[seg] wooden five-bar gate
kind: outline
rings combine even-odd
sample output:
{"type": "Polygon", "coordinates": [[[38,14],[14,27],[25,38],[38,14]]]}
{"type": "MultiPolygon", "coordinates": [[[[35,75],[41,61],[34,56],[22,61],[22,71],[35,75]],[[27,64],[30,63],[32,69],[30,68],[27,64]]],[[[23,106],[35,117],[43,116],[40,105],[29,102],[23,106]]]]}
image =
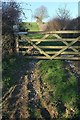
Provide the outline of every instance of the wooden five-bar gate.
{"type": "Polygon", "coordinates": [[[19,36],[17,42],[17,50],[19,53],[23,53],[27,58],[36,59],[51,59],[49,60],[55,59],[59,59],[76,60],[80,60],[80,31],[54,31],[46,32],[42,32],[38,31],[40,32],[30,32],[26,35],[19,34],[19,36]]]}

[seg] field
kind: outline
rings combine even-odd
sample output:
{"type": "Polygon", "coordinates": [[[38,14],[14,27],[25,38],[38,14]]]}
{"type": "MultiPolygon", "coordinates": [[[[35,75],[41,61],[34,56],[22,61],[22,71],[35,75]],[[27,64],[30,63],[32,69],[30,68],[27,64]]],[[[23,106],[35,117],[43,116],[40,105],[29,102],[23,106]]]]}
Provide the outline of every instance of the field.
{"type": "Polygon", "coordinates": [[[38,24],[37,26],[36,22],[24,22],[20,24],[22,25],[21,26],[25,27],[23,28],[28,28],[30,32],[31,31],[38,31],[39,29],[38,24]]]}

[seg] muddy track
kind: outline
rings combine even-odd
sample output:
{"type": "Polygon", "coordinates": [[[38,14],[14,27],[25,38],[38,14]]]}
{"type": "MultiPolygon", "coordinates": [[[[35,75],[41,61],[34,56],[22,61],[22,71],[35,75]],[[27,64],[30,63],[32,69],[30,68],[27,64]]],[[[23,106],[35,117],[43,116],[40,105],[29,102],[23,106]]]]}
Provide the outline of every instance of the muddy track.
{"type": "Polygon", "coordinates": [[[56,118],[58,115],[54,107],[50,101],[49,97],[48,86],[43,83],[40,77],[39,72],[36,68],[36,65],[37,61],[32,61],[26,66],[28,66],[26,72],[26,74],[22,77],[21,78],[18,83],[17,85],[13,86],[9,92],[4,96],[6,97],[3,97],[3,120],[12,119],[20,119],[20,120],[24,119],[28,119],[32,120],[35,119],[50,120],[52,118],[56,118]]]}
{"type": "Polygon", "coordinates": [[[37,70],[33,68],[36,68],[36,66],[35,62],[30,62],[29,65],[28,79],[28,83],[27,87],[29,91],[28,94],[28,100],[29,104],[28,102],[28,107],[30,110],[29,109],[30,119],[31,119],[35,118],[36,120],[36,117],[39,119],[48,120],[50,120],[52,118],[51,114],[51,110],[50,112],[46,102],[42,97],[42,93],[41,95],[42,91],[41,87],[43,85],[41,84],[40,83],[40,77],[37,70]],[[38,115],[37,117],[35,113],[38,109],[38,111],[39,117],[38,115]]]}
{"type": "MultiPolygon", "coordinates": [[[[51,101],[50,95],[51,97],[53,94],[52,92],[51,94],[51,89],[49,85],[47,83],[43,83],[43,79],[42,81],[38,67],[37,61],[35,61],[33,60],[28,63],[27,62],[26,72],[24,72],[23,76],[21,76],[19,80],[15,86],[12,86],[8,92],[3,96],[3,120],[8,120],[15,119],[13,120],[19,119],[17,120],[27,119],[31,120],[36,119],[36,120],[40,119],[43,120],[47,120],[54,119],[59,117],[56,106],[51,101]]],[[[66,63],[65,69],[66,71],[67,65],[71,66],[69,67],[70,71],[73,72],[78,80],[80,79],[80,77],[75,70],[75,69],[72,64],[67,64],[66,63]]],[[[69,78],[69,73],[68,76],[69,78]]]]}
{"type": "Polygon", "coordinates": [[[22,78],[21,81],[23,81],[22,84],[20,84],[16,85],[12,93],[10,93],[6,100],[3,101],[3,120],[8,119],[12,119],[15,118],[13,119],[21,118],[25,118],[29,116],[27,109],[27,98],[28,100],[27,95],[27,89],[26,85],[27,83],[27,79],[26,78],[22,78]]]}

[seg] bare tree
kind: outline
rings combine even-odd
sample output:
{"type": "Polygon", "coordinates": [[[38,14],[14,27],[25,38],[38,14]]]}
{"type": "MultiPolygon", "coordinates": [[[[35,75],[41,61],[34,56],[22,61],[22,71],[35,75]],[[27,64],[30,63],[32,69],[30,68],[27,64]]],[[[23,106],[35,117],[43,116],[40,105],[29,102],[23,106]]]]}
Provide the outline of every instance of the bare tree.
{"type": "Polygon", "coordinates": [[[42,23],[42,20],[48,17],[49,17],[48,14],[47,8],[44,6],[40,6],[40,7],[36,9],[33,16],[35,16],[33,17],[37,19],[38,17],[38,21],[39,19],[42,23]]]}
{"type": "Polygon", "coordinates": [[[60,27],[61,25],[61,30],[65,29],[69,23],[70,21],[70,12],[66,7],[66,6],[63,8],[58,8],[57,13],[57,18],[59,22],[60,27]]]}
{"type": "Polygon", "coordinates": [[[48,22],[47,30],[62,30],[66,29],[67,25],[69,24],[71,20],[70,16],[70,12],[71,11],[67,10],[66,6],[63,8],[58,8],[57,13],[57,14],[56,18],[54,18],[48,22]]]}
{"type": "Polygon", "coordinates": [[[60,19],[56,18],[54,18],[50,20],[47,25],[47,29],[45,29],[51,31],[54,30],[61,30],[61,28],[60,19]]]}
{"type": "Polygon", "coordinates": [[[57,13],[58,18],[61,19],[67,20],[70,19],[70,11],[66,9],[68,8],[66,6],[63,8],[58,8],[57,13]]]}

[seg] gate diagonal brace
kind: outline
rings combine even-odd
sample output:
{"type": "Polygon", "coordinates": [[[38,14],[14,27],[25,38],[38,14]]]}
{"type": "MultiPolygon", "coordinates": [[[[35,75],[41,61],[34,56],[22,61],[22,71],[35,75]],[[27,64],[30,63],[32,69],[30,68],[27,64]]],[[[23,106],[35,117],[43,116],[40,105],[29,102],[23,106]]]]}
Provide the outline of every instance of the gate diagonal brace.
{"type": "MultiPolygon", "coordinates": [[[[40,39],[45,39],[51,34],[48,34],[43,37],[40,39]]],[[[39,41],[35,43],[37,45],[42,42],[40,41],[39,41]]]]}
{"type": "Polygon", "coordinates": [[[51,59],[53,59],[59,55],[65,50],[67,49],[75,43],[80,39],[80,35],[78,38],[77,37],[75,41],[73,41],[66,46],[62,49],[56,54],[51,57],[51,59]]]}
{"type": "MultiPolygon", "coordinates": [[[[64,38],[61,37],[57,34],[53,34],[54,36],[61,40],[64,38]]],[[[74,48],[71,48],[74,52],[78,52],[79,51],[74,48]]],[[[68,46],[68,43],[66,41],[62,41],[64,44],[68,46]]]]}
{"type": "Polygon", "coordinates": [[[33,47],[37,49],[40,53],[45,55],[47,58],[51,59],[51,56],[46,53],[41,49],[32,42],[29,38],[27,39],[25,38],[33,47]]]}
{"type": "MultiPolygon", "coordinates": [[[[45,39],[50,35],[48,34],[43,37],[40,39],[45,39]]],[[[37,45],[41,43],[41,41],[39,41],[35,43],[37,45]]],[[[34,47],[30,49],[31,50],[33,50],[34,47]]],[[[29,38],[28,37],[28,39],[29,39],[29,38]]]]}

